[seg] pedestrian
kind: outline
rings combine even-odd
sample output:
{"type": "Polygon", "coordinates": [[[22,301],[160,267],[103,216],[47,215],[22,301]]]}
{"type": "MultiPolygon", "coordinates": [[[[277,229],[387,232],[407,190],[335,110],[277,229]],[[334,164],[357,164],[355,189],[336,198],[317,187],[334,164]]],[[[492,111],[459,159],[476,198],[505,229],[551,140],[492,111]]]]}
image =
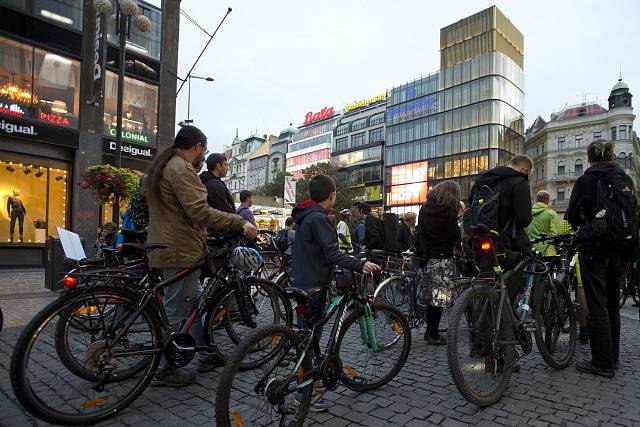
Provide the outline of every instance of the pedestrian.
{"type": "MultiPolygon", "coordinates": [[[[357,259],[340,251],[335,236],[335,229],[326,212],[334,206],[336,199],[336,185],[331,177],[324,175],[316,175],[309,181],[309,195],[310,199],[295,206],[292,212],[296,226],[296,237],[294,242],[291,278],[293,287],[305,290],[316,288],[330,289],[333,267],[336,265],[360,273],[368,273],[379,270],[379,266],[365,260],[357,259]]],[[[308,304],[310,320],[314,322],[320,319],[324,313],[326,302],[326,291],[316,294],[308,304]]],[[[329,408],[321,401],[316,401],[311,410],[317,412],[324,412],[329,408]]]]}
{"type": "Polygon", "coordinates": [[[373,213],[369,204],[365,202],[361,202],[358,206],[360,212],[364,219],[364,239],[363,243],[365,248],[368,250],[383,250],[385,245],[385,228],[382,221],[373,213]]]}
{"type": "Polygon", "coordinates": [[[407,212],[401,217],[402,219],[399,225],[398,243],[401,253],[411,249],[414,245],[413,237],[414,229],[416,222],[417,216],[415,212],[407,212]]]}
{"type": "Polygon", "coordinates": [[[445,337],[439,335],[439,325],[442,314],[443,307],[449,305],[453,300],[452,280],[455,276],[454,248],[460,239],[460,229],[457,222],[460,197],[460,187],[456,182],[448,180],[438,184],[428,193],[426,202],[421,206],[416,234],[418,256],[427,260],[420,270],[419,279],[422,304],[427,306],[425,317],[426,329],[424,338],[428,345],[446,345],[445,337]]]}
{"type": "Polygon", "coordinates": [[[240,197],[241,205],[237,208],[236,213],[247,221],[256,226],[256,222],[253,214],[250,208],[253,204],[252,196],[253,196],[251,192],[247,190],[242,190],[240,193],[240,197]]]}
{"type": "Polygon", "coordinates": [[[350,222],[351,213],[349,209],[344,209],[340,211],[341,219],[337,226],[337,230],[339,250],[347,254],[353,254],[354,251],[351,240],[351,234],[348,223],[350,222]]]}
{"type": "MultiPolygon", "coordinates": [[[[149,214],[148,241],[166,245],[166,249],[149,252],[150,266],[161,270],[165,278],[173,276],[183,269],[192,267],[207,255],[207,227],[222,231],[233,231],[255,239],[256,227],[236,214],[227,213],[211,208],[207,202],[207,191],[196,173],[196,167],[203,162],[207,149],[207,139],[203,132],[194,126],[181,127],[175,138],[173,145],[157,156],[150,168],[145,183],[149,214]]],[[[200,289],[198,282],[200,271],[196,271],[165,288],[163,303],[169,322],[177,329],[185,320],[200,289]]],[[[180,387],[190,384],[195,380],[195,375],[187,374],[180,369],[171,367],[163,356],[151,385],[180,387]]],[[[199,354],[197,364],[199,372],[207,372],[219,366],[220,362],[214,353],[203,352],[199,354]]],[[[197,319],[189,331],[198,346],[205,346],[203,323],[197,319]]]]}
{"type": "Polygon", "coordinates": [[[589,313],[587,322],[591,351],[591,359],[575,363],[578,371],[610,378],[614,376],[619,364],[620,319],[619,306],[619,292],[625,276],[627,264],[633,255],[633,247],[624,241],[635,242],[636,235],[614,236],[608,232],[626,229],[625,225],[634,222],[637,227],[637,209],[633,212],[636,202],[631,179],[620,167],[614,159],[612,142],[600,139],[590,143],[587,149],[588,161],[591,165],[574,185],[566,215],[566,219],[575,227],[580,227],[575,235],[581,276],[589,313]]]}
{"type": "MultiPolygon", "coordinates": [[[[532,208],[532,220],[526,230],[527,234],[530,239],[538,239],[543,236],[557,236],[560,232],[560,220],[558,215],[554,210],[549,207],[550,195],[547,191],[541,190],[536,195],[536,201],[532,208]]],[[[557,253],[555,246],[548,242],[541,242],[534,245],[534,248],[546,256],[555,256],[557,253]]]]}
{"type": "Polygon", "coordinates": [[[220,211],[230,213],[236,213],[235,203],[233,197],[225,184],[222,180],[227,174],[229,170],[227,159],[224,154],[218,153],[213,153],[207,157],[206,162],[207,170],[200,175],[200,179],[207,189],[207,201],[209,206],[220,211]]]}
{"type": "Polygon", "coordinates": [[[366,230],[365,221],[366,215],[361,207],[359,202],[357,209],[357,220],[355,226],[355,242],[358,246],[360,248],[364,247],[365,242],[366,230]]]}
{"type": "Polygon", "coordinates": [[[290,260],[292,256],[293,246],[295,239],[295,222],[293,217],[288,217],[285,222],[286,234],[287,247],[284,253],[286,259],[290,260]]]}
{"type": "Polygon", "coordinates": [[[101,249],[108,248],[115,248],[117,243],[118,237],[118,226],[113,222],[108,222],[103,225],[103,244],[101,249]]]}

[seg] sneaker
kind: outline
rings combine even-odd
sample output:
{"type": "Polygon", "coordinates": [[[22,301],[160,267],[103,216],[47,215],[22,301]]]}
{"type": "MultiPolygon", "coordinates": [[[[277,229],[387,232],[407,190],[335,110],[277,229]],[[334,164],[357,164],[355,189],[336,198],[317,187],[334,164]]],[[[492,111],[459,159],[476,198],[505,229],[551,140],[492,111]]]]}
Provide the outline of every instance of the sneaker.
{"type": "Polygon", "coordinates": [[[446,345],[447,341],[445,336],[440,335],[439,334],[437,338],[432,338],[426,331],[424,337],[424,338],[427,343],[427,345],[438,346],[446,345]]]}
{"type": "Polygon", "coordinates": [[[225,365],[224,361],[219,357],[215,354],[208,354],[203,358],[197,360],[197,369],[199,373],[209,372],[217,368],[225,365]]]}
{"type": "Polygon", "coordinates": [[[184,387],[192,384],[196,378],[195,374],[191,373],[186,373],[179,368],[169,367],[157,370],[152,380],[151,385],[157,387],[163,386],[180,388],[178,387],[184,387]]]}
{"type": "Polygon", "coordinates": [[[592,365],[591,361],[585,360],[587,361],[577,362],[576,367],[577,371],[584,373],[588,373],[600,376],[607,378],[613,378],[615,374],[615,370],[612,368],[602,368],[592,365]]]}
{"type": "MultiPolygon", "coordinates": [[[[328,411],[328,403],[324,399],[320,398],[310,406],[309,412],[318,413],[323,413],[328,411]]],[[[292,414],[295,414],[299,405],[299,402],[296,397],[287,408],[288,412],[292,414]]],[[[312,401],[313,403],[313,396],[312,401]]]]}

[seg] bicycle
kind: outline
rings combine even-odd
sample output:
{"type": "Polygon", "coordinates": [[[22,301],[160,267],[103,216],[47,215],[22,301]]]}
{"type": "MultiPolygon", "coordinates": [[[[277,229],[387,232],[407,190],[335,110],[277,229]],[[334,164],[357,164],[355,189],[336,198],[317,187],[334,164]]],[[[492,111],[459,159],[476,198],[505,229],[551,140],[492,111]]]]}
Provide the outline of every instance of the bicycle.
{"type": "MultiPolygon", "coordinates": [[[[69,289],[59,298],[48,305],[26,326],[18,340],[12,356],[10,374],[13,390],[20,403],[32,414],[47,422],[66,425],[79,425],[95,423],[111,417],[131,404],[147,388],[163,355],[171,367],[182,367],[189,363],[198,351],[219,351],[222,337],[238,344],[242,337],[239,328],[253,329],[262,324],[292,324],[292,309],[283,291],[270,282],[246,275],[235,265],[219,267],[227,257],[228,248],[224,251],[212,252],[192,267],[183,269],[173,276],[152,284],[142,292],[133,288],[129,280],[115,281],[111,284],[86,286],[75,278],[91,277],[92,273],[75,273],[73,280],[65,279],[69,289]],[[158,296],[163,289],[205,266],[209,270],[201,294],[196,297],[191,311],[185,322],[177,327],[172,326],[158,296]],[[70,371],[64,363],[54,357],[57,322],[67,322],[73,316],[82,316],[87,323],[89,334],[95,335],[85,341],[77,340],[75,350],[83,354],[84,364],[79,372],[70,371]],[[193,324],[204,316],[205,344],[199,346],[188,332],[193,324]],[[268,299],[271,311],[258,310],[259,298],[268,299]],[[234,301],[237,305],[237,320],[229,326],[234,313],[229,313],[234,301]]],[[[144,245],[150,250],[162,246],[144,245]]]]}
{"type": "Polygon", "coordinates": [[[621,287],[619,305],[621,309],[623,307],[629,295],[631,295],[634,302],[637,307],[640,303],[640,272],[638,267],[635,262],[629,265],[626,272],[624,281],[621,287]]]}
{"type": "Polygon", "coordinates": [[[393,379],[405,364],[411,348],[411,332],[407,321],[399,310],[391,306],[372,302],[372,297],[361,294],[355,281],[339,281],[336,286],[336,294],[331,300],[321,318],[313,322],[310,317],[310,302],[325,292],[326,288],[314,288],[307,291],[288,287],[285,294],[299,303],[295,311],[304,316],[306,327],[298,330],[283,326],[269,326],[259,329],[239,347],[236,354],[226,367],[218,386],[216,398],[216,426],[267,425],[279,418],[279,425],[302,425],[311,405],[323,394],[320,390],[312,399],[313,389],[319,387],[325,390],[334,390],[341,384],[354,391],[369,391],[379,388],[393,379]],[[336,320],[328,337],[325,353],[320,351],[320,337],[322,329],[334,315],[336,320]],[[240,366],[247,360],[259,364],[259,369],[244,373],[240,366]],[[271,347],[259,352],[254,351],[257,342],[271,342],[271,347]]]}
{"type": "Polygon", "coordinates": [[[466,400],[480,406],[487,406],[499,401],[508,386],[514,363],[532,350],[532,331],[541,356],[549,366],[558,369],[567,368],[575,353],[577,334],[574,306],[566,288],[552,278],[549,264],[543,261],[541,255],[529,250],[513,269],[505,271],[501,268],[494,239],[497,233],[491,232],[484,226],[479,226],[473,231],[472,244],[478,266],[491,268],[494,272],[481,274],[476,278],[470,280],[469,287],[460,295],[455,304],[448,331],[447,356],[449,368],[456,387],[466,400]],[[523,269],[526,281],[512,301],[507,292],[506,281],[523,269]]]}

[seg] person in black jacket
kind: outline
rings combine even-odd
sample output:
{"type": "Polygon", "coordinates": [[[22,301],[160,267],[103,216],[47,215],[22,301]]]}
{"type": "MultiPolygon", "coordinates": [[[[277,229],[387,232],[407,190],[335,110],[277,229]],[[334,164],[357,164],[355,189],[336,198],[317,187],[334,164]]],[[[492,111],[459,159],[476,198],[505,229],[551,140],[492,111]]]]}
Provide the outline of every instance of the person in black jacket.
{"type": "MultiPolygon", "coordinates": [[[[597,192],[600,179],[611,174],[624,173],[614,159],[612,141],[598,140],[590,143],[587,149],[588,160],[591,165],[574,185],[565,217],[573,227],[580,227],[577,233],[577,247],[584,290],[589,313],[587,323],[591,349],[591,360],[576,363],[577,370],[610,378],[614,376],[619,360],[620,317],[618,301],[620,285],[624,279],[626,263],[630,258],[632,253],[625,253],[621,247],[608,247],[604,245],[596,246],[596,240],[591,234],[591,225],[599,208],[597,204],[597,192]]],[[[629,192],[633,187],[631,179],[627,176],[629,192]]]]}
{"type": "Polygon", "coordinates": [[[200,175],[200,179],[205,186],[208,194],[207,200],[210,207],[228,213],[236,213],[235,203],[233,197],[226,186],[222,179],[228,173],[229,167],[226,157],[220,153],[213,153],[206,160],[207,170],[200,175]]]}
{"type": "Polygon", "coordinates": [[[460,230],[457,222],[460,197],[460,187],[455,181],[445,181],[436,185],[427,195],[427,202],[423,204],[419,212],[416,234],[416,247],[418,256],[425,258],[427,263],[420,271],[419,277],[421,288],[421,301],[427,306],[426,315],[426,329],[424,337],[428,345],[441,345],[446,344],[445,338],[439,335],[439,325],[443,307],[453,301],[451,281],[455,274],[454,261],[454,247],[460,239],[460,230]]]}
{"type": "Polygon", "coordinates": [[[398,244],[401,252],[404,252],[412,248],[414,244],[413,230],[415,226],[416,222],[417,216],[415,212],[406,212],[403,216],[399,224],[398,244]]]}

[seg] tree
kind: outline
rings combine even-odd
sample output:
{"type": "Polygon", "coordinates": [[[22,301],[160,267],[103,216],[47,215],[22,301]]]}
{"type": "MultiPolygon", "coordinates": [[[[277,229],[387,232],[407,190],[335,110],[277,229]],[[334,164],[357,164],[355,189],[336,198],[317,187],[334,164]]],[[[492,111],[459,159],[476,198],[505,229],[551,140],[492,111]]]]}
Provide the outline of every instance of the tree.
{"type": "Polygon", "coordinates": [[[353,206],[355,197],[357,193],[357,189],[350,188],[346,181],[338,174],[337,169],[329,163],[319,163],[302,171],[302,179],[297,180],[296,189],[296,201],[300,202],[309,198],[308,187],[310,179],[319,174],[324,174],[329,176],[335,180],[337,192],[335,208],[336,213],[345,208],[349,209],[353,206]]]}
{"type": "Polygon", "coordinates": [[[284,197],[284,184],[285,176],[289,176],[292,174],[279,171],[276,176],[272,182],[269,182],[262,186],[256,188],[254,191],[255,194],[261,196],[275,196],[280,198],[284,197]]]}

